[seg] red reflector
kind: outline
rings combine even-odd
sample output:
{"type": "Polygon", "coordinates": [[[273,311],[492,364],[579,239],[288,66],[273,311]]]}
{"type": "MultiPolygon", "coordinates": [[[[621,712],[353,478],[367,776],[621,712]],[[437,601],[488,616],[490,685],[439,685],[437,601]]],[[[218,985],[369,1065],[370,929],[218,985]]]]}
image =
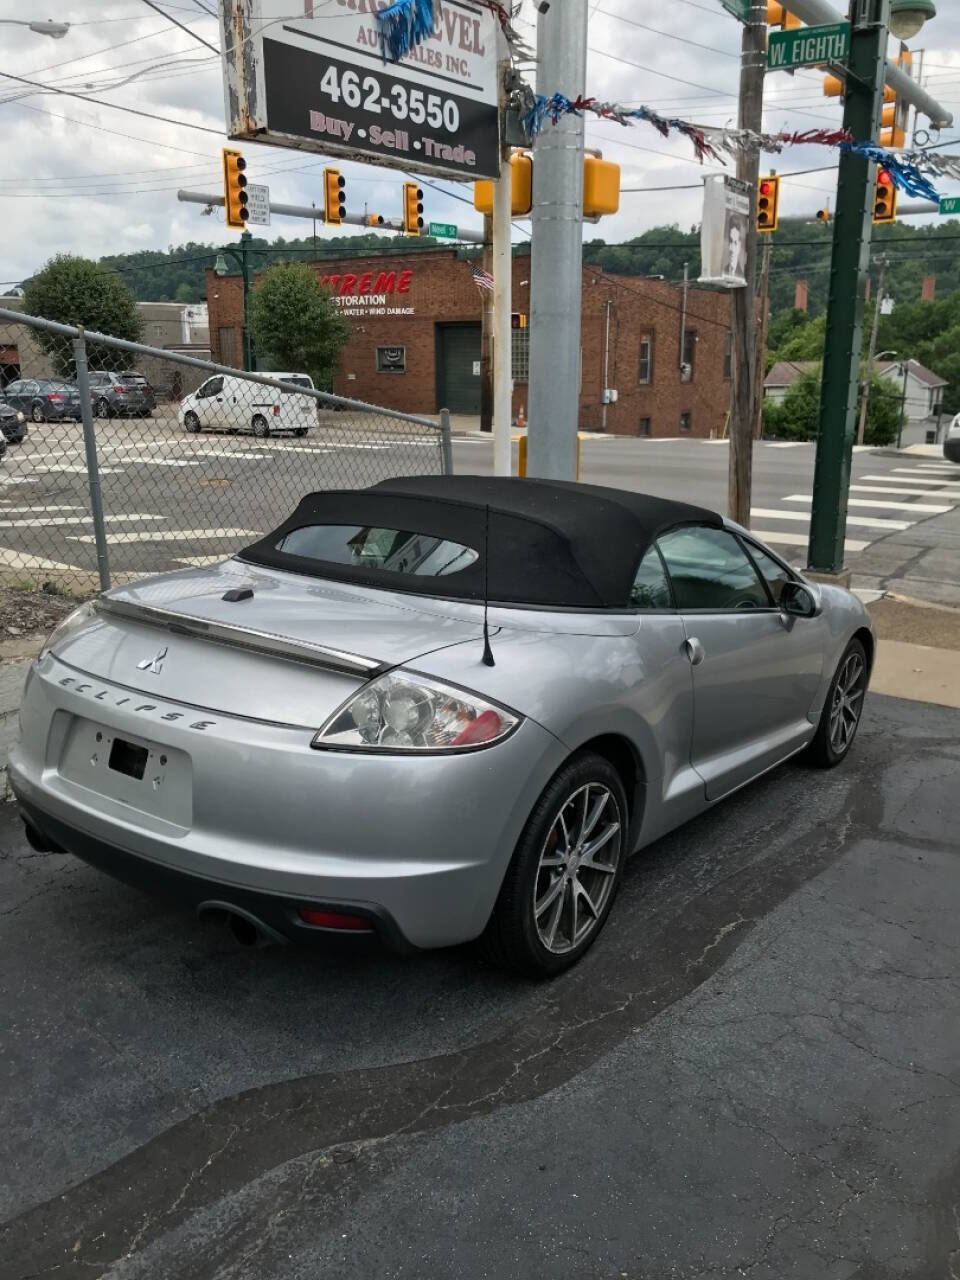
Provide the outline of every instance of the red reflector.
{"type": "Polygon", "coordinates": [[[279,416],[280,412],[280,406],[277,404],[273,404],[273,416],[279,416]]]}
{"type": "Polygon", "coordinates": [[[370,921],[362,917],[308,907],[301,907],[298,913],[304,922],[313,926],[344,931],[367,932],[373,931],[370,921]]]}
{"type": "Polygon", "coordinates": [[[450,744],[455,747],[460,746],[478,745],[489,741],[497,737],[501,730],[502,724],[500,717],[495,711],[489,710],[482,713],[463,730],[450,744]]]}

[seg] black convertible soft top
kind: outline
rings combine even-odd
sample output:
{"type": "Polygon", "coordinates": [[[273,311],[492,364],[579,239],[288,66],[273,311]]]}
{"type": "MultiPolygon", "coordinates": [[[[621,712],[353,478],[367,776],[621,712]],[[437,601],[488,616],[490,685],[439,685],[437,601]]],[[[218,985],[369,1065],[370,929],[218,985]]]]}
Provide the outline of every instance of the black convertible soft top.
{"type": "Polygon", "coordinates": [[[484,594],[483,553],[486,523],[489,515],[488,589],[490,602],[576,608],[626,608],[639,562],[653,541],[663,532],[689,522],[722,527],[720,515],[692,505],[604,487],[554,481],[473,476],[415,476],[387,480],[365,490],[332,490],[307,494],[284,524],[239,554],[244,561],[314,576],[427,595],[480,601],[484,594]],[[476,563],[440,579],[296,556],[277,548],[283,537],[306,526],[327,524],[369,526],[422,533],[460,543],[481,553],[476,563]]]}

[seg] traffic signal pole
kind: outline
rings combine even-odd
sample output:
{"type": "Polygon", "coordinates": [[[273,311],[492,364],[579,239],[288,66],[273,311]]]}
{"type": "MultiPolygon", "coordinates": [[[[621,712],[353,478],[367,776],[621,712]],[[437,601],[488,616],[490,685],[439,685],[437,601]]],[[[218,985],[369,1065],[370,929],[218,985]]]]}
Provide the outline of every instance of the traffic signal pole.
{"type": "MultiPolygon", "coordinates": [[[[502,149],[500,178],[494,183],[493,221],[494,331],[493,354],[494,376],[493,415],[494,439],[494,474],[509,477],[512,473],[512,341],[511,321],[512,301],[512,184],[510,150],[506,147],[502,149]]],[[[510,66],[501,63],[501,83],[510,66]]]]}
{"type": "MultiPolygon", "coordinates": [[[[532,216],[531,307],[528,470],[530,477],[576,480],[581,370],[582,244],[584,172],[584,121],[582,115],[567,114],[555,125],[548,121],[537,139],[534,155],[534,202],[532,216]]],[[[559,91],[573,101],[586,92],[588,0],[564,0],[538,12],[538,93],[549,96],[559,91]]]]}
{"type": "MultiPolygon", "coordinates": [[[[847,511],[859,378],[865,286],[868,271],[872,226],[875,165],[855,152],[841,152],[832,256],[808,560],[808,570],[831,578],[844,573],[847,511]]],[[[856,141],[870,141],[877,136],[882,108],[890,0],[850,0],[851,37],[843,125],[856,141]]]]}

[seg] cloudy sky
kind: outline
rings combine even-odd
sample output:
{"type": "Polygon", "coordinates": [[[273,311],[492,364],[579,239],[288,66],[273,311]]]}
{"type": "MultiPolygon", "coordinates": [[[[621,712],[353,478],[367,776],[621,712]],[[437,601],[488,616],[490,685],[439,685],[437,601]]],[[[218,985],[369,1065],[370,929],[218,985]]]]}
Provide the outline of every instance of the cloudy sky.
{"type": "MultiPolygon", "coordinates": [[[[156,0],[163,16],[141,0],[0,0],[3,76],[0,109],[5,126],[0,188],[4,234],[0,279],[20,281],[58,250],[91,255],[173,246],[188,240],[216,242],[228,234],[196,206],[177,203],[176,189],[219,190],[223,107],[219,58],[203,43],[219,44],[214,0],[156,0]],[[40,15],[72,24],[65,38],[54,40],[9,22],[40,15]],[[101,106],[63,91],[101,98],[101,106]],[[43,91],[12,77],[51,86],[43,91]]],[[[713,0],[590,0],[588,93],[608,100],[650,105],[660,112],[714,125],[735,124],[740,26],[713,0]]],[[[588,142],[623,167],[622,213],[587,232],[614,242],[667,222],[687,228],[699,220],[701,168],[684,138],[664,139],[646,124],[631,129],[595,120],[587,125],[588,142]]],[[[811,71],[768,78],[765,126],[770,129],[838,126],[840,104],[821,95],[821,76],[811,71]]],[[[244,143],[251,179],[268,182],[275,201],[302,204],[321,201],[322,158],[244,143]]],[[[914,43],[926,45],[925,78],[932,93],[960,118],[960,11],[943,0],[940,15],[914,43]]],[[[368,166],[344,164],[352,212],[362,203],[389,216],[399,216],[401,175],[368,166]]],[[[801,172],[786,182],[781,212],[805,215],[834,200],[834,172],[801,172]]],[[[428,189],[425,213],[432,219],[479,227],[479,216],[455,198],[472,195],[469,188],[443,182],[444,193],[428,189]]],[[[772,163],[783,173],[817,169],[832,158],[824,149],[794,148],[772,163]]],[[[301,235],[308,223],[275,218],[271,234],[301,235]]],[[[535,39],[532,0],[524,0],[519,22],[525,36],[535,39]]],[[[960,194],[960,184],[942,183],[945,194],[960,194]]],[[[960,153],[960,127],[943,137],[956,137],[960,153]]]]}

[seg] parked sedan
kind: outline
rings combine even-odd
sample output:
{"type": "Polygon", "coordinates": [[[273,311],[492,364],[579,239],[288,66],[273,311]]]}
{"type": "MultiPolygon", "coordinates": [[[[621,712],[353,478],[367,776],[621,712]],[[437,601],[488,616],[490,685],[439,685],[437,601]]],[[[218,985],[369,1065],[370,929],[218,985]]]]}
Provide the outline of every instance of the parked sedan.
{"type": "Polygon", "coordinates": [[[135,372],[116,373],[97,371],[92,371],[88,374],[94,411],[99,418],[144,416],[150,417],[156,404],[155,390],[142,374],[135,372]]]}
{"type": "Polygon", "coordinates": [[[22,410],[17,409],[0,396],[0,429],[7,444],[16,443],[22,443],[28,432],[26,417],[22,410]]]}
{"type": "Polygon", "coordinates": [[[71,852],[122,879],[179,895],[200,911],[227,913],[241,939],[303,940],[334,935],[379,938],[399,949],[440,947],[479,938],[492,959],[532,975],[553,975],[578,960],[598,937],[612,909],[627,857],[799,752],[827,769],[845,759],[857,732],[876,645],[869,615],[853,594],[807,581],[752,535],[707,509],[599,487],[470,476],[400,478],[363,491],[313,493],[274,531],[225,562],[113,589],[71,615],[50,637],[28,679],[9,774],[34,848],[71,852]]]}
{"type": "Polygon", "coordinates": [[[75,385],[62,380],[46,379],[20,379],[8,384],[4,391],[5,398],[14,408],[20,410],[36,423],[70,420],[81,421],[81,404],[79,392],[75,385]]]}

